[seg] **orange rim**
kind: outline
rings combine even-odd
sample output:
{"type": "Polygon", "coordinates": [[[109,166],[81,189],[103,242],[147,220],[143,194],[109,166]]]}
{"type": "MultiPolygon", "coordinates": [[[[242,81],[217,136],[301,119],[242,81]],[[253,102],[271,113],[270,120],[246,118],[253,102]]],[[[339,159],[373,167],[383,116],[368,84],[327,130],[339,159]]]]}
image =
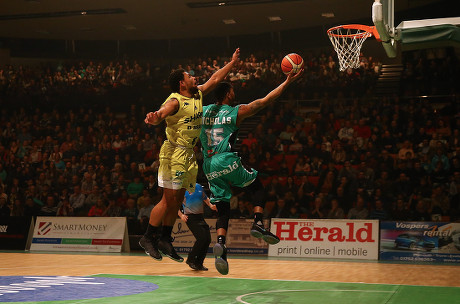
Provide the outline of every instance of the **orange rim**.
{"type": "Polygon", "coordinates": [[[361,38],[365,36],[369,33],[374,36],[377,40],[381,40],[380,39],[378,32],[374,26],[369,26],[358,24],[351,24],[347,25],[342,25],[333,27],[328,30],[327,33],[330,36],[342,38],[361,38]],[[363,32],[359,32],[354,34],[338,34],[336,31],[339,29],[351,29],[360,30],[363,32]]]}

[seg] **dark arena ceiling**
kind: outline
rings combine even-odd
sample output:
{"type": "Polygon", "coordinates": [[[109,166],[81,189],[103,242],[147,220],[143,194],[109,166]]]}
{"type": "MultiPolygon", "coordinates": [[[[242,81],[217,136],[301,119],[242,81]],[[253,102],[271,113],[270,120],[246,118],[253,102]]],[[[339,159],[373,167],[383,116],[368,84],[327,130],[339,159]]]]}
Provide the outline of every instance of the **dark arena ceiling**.
{"type": "MultiPolygon", "coordinates": [[[[371,10],[373,0],[235,0],[230,1],[186,0],[1,0],[0,5],[0,38],[64,39],[73,40],[131,40],[195,38],[258,34],[321,26],[330,26],[348,23],[358,20],[368,25],[372,25],[371,10]]],[[[453,14],[451,9],[445,7],[445,2],[458,6],[458,0],[443,1],[437,0],[395,0],[395,20],[398,21],[398,12],[413,12],[413,19],[445,17],[429,14],[442,6],[446,15],[453,14]]]]}

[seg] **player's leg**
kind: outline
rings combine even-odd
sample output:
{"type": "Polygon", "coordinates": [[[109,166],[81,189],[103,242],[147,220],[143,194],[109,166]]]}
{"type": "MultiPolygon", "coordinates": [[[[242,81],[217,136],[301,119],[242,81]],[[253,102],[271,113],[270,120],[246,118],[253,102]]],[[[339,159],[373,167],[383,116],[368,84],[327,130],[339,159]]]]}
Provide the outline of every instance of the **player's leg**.
{"type": "Polygon", "coordinates": [[[166,201],[167,206],[164,218],[162,223],[161,234],[160,238],[158,242],[158,249],[162,254],[167,256],[176,261],[181,262],[183,261],[183,258],[177,254],[172,244],[173,240],[172,235],[172,230],[177,217],[177,213],[182,202],[185,194],[185,189],[169,189],[165,188],[164,190],[166,201]]]}
{"type": "Polygon", "coordinates": [[[226,275],[229,271],[229,267],[227,258],[226,236],[228,228],[228,224],[230,217],[230,203],[227,201],[217,201],[213,203],[216,205],[218,215],[216,224],[217,236],[217,242],[213,248],[213,253],[215,257],[215,267],[221,274],[226,275]]]}
{"type": "Polygon", "coordinates": [[[232,163],[233,153],[223,153],[214,156],[210,159],[206,159],[203,163],[203,170],[207,177],[211,192],[212,192],[212,201],[216,206],[218,215],[216,224],[217,236],[217,243],[213,246],[213,251],[215,258],[215,265],[217,270],[224,275],[228,274],[229,269],[227,259],[226,236],[228,228],[228,224],[230,217],[230,207],[231,189],[230,185],[226,179],[227,174],[218,174],[215,172],[228,172],[232,163]]]}
{"type": "Polygon", "coordinates": [[[149,222],[147,229],[143,237],[140,239],[139,244],[145,251],[148,255],[157,260],[161,260],[162,256],[158,249],[158,241],[160,237],[162,220],[166,212],[167,207],[165,195],[165,192],[163,191],[162,199],[155,206],[152,210],[150,215],[149,222]]]}
{"type": "Polygon", "coordinates": [[[161,236],[158,245],[159,251],[163,254],[178,262],[182,262],[183,258],[177,254],[172,244],[173,239],[171,235],[174,224],[177,218],[178,211],[184,199],[185,191],[193,192],[195,188],[198,165],[195,158],[193,150],[180,148],[175,147],[170,163],[170,185],[169,189],[165,189],[166,193],[166,198],[167,208],[163,222],[161,236]]]}
{"type": "MultiPolygon", "coordinates": [[[[159,156],[160,158],[160,166],[158,172],[158,180],[159,186],[163,188],[163,193],[160,202],[152,209],[149,220],[149,224],[145,233],[139,242],[139,245],[145,250],[148,255],[157,260],[161,260],[162,257],[158,247],[161,234],[163,233],[162,225],[168,211],[171,212],[170,209],[177,204],[175,199],[173,199],[174,195],[173,190],[177,190],[181,188],[181,185],[176,185],[174,179],[176,176],[175,172],[176,168],[172,168],[172,161],[177,158],[176,148],[167,142],[164,142],[161,148],[159,156]]],[[[168,229],[166,229],[166,234],[168,229]]]]}
{"type": "Polygon", "coordinates": [[[257,238],[262,238],[266,242],[270,244],[276,244],[281,240],[277,236],[273,234],[264,227],[263,218],[263,212],[266,199],[265,189],[262,184],[257,177],[252,183],[244,188],[250,193],[252,202],[254,206],[254,221],[250,233],[253,236],[257,238]]]}
{"type": "Polygon", "coordinates": [[[160,161],[160,166],[158,172],[158,176],[159,186],[163,188],[163,192],[161,200],[154,207],[151,212],[147,229],[144,235],[139,242],[139,244],[145,251],[148,255],[157,260],[161,260],[162,258],[161,254],[158,250],[158,242],[161,232],[161,227],[167,208],[167,202],[165,188],[172,188],[171,163],[171,158],[175,148],[166,142],[164,142],[161,147],[159,155],[160,161]]]}
{"type": "Polygon", "coordinates": [[[263,210],[266,199],[266,195],[264,187],[258,178],[258,172],[251,168],[245,168],[238,156],[234,155],[235,159],[233,162],[235,169],[226,177],[232,185],[239,187],[245,188],[245,190],[251,197],[251,201],[254,206],[254,222],[250,230],[251,235],[257,238],[261,238],[266,242],[270,244],[275,244],[280,241],[278,237],[265,229],[263,222],[263,210]]]}

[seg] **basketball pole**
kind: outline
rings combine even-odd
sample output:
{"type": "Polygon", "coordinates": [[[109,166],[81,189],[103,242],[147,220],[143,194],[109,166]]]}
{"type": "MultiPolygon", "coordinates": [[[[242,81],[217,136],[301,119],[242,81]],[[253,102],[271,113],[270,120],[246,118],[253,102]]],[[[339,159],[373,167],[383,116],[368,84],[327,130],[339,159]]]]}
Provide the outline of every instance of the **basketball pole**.
{"type": "Polygon", "coordinates": [[[380,36],[381,41],[384,48],[386,52],[388,57],[393,58],[397,56],[395,40],[390,34],[394,31],[394,18],[393,14],[389,13],[387,19],[388,25],[386,25],[384,15],[384,8],[387,12],[389,8],[393,11],[394,0],[388,0],[387,3],[389,7],[385,9],[380,0],[375,0],[372,6],[372,19],[375,26],[380,36]]]}

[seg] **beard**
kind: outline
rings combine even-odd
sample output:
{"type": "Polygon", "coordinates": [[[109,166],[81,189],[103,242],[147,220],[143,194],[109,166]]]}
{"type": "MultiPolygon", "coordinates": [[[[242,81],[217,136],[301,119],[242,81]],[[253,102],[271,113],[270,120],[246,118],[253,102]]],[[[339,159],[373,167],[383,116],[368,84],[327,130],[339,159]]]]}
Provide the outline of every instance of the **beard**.
{"type": "Polygon", "coordinates": [[[194,88],[190,88],[189,91],[195,99],[199,98],[199,96],[198,91],[199,91],[197,87],[192,87],[194,88]]]}

